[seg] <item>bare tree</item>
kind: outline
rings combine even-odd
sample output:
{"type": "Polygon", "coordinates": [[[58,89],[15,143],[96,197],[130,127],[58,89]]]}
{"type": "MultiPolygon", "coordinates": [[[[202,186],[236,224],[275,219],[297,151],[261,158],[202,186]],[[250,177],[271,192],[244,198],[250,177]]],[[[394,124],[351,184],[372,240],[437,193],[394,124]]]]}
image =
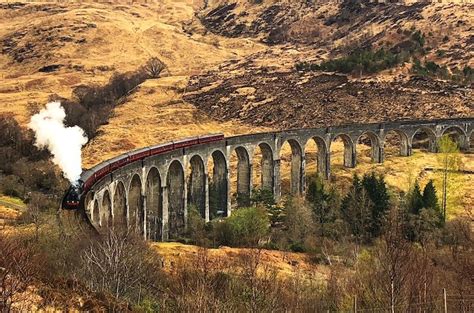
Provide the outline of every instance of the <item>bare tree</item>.
{"type": "Polygon", "coordinates": [[[157,57],[151,57],[144,66],[143,69],[147,75],[151,78],[158,78],[162,71],[166,69],[167,68],[166,64],[157,57]]]}
{"type": "Polygon", "coordinates": [[[138,303],[142,299],[144,291],[151,292],[156,288],[156,284],[160,279],[156,276],[160,273],[159,266],[160,266],[155,253],[149,249],[145,242],[136,237],[132,232],[121,232],[109,230],[105,236],[100,240],[96,242],[92,242],[82,255],[84,279],[92,290],[110,292],[116,299],[123,298],[127,298],[138,303]]]}
{"type": "Polygon", "coordinates": [[[268,263],[264,263],[263,260],[264,250],[260,249],[248,249],[250,250],[240,252],[237,266],[241,269],[239,275],[242,280],[242,292],[247,295],[245,303],[245,310],[249,312],[272,312],[277,310],[282,292],[282,282],[277,279],[277,273],[275,269],[270,267],[268,263]]]}
{"type": "Polygon", "coordinates": [[[17,239],[10,238],[0,233],[0,312],[10,312],[14,303],[23,300],[17,296],[25,291],[28,286],[32,283],[36,272],[36,268],[32,259],[34,255],[30,249],[24,243],[17,239]]]}
{"type": "Polygon", "coordinates": [[[408,292],[407,289],[410,284],[410,280],[415,279],[413,273],[413,265],[416,258],[415,254],[409,242],[404,239],[401,231],[401,227],[398,209],[392,209],[385,234],[377,241],[375,246],[370,252],[363,256],[363,261],[359,261],[356,268],[355,283],[357,297],[360,301],[361,306],[365,308],[375,307],[379,307],[393,310],[403,304],[408,292]]]}
{"type": "Polygon", "coordinates": [[[29,196],[29,201],[26,212],[23,217],[26,218],[26,222],[30,222],[34,225],[35,233],[35,240],[38,241],[39,239],[39,235],[40,229],[43,225],[45,221],[44,215],[47,209],[49,204],[48,200],[44,194],[37,192],[32,192],[29,196]]]}
{"type": "Polygon", "coordinates": [[[441,166],[442,172],[442,203],[441,207],[444,221],[446,221],[447,210],[448,204],[448,198],[454,186],[455,179],[457,175],[456,172],[460,167],[461,159],[459,153],[459,147],[457,143],[451,139],[448,135],[444,135],[439,141],[438,145],[439,145],[438,161],[441,166]]]}

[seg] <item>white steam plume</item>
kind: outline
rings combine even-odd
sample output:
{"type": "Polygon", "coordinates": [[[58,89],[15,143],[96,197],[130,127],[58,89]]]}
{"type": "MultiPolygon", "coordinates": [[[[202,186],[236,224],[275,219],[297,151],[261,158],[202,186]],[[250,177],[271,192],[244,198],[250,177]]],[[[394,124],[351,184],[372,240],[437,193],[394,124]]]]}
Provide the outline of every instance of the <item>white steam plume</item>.
{"type": "Polygon", "coordinates": [[[69,127],[64,126],[64,120],[66,115],[64,109],[59,102],[50,102],[39,113],[32,116],[31,120],[28,126],[34,131],[36,140],[35,145],[40,148],[46,148],[53,154],[53,162],[62,169],[64,177],[68,179],[73,184],[77,184],[82,171],[81,164],[81,147],[89,141],[83,130],[79,126],[69,127]]]}

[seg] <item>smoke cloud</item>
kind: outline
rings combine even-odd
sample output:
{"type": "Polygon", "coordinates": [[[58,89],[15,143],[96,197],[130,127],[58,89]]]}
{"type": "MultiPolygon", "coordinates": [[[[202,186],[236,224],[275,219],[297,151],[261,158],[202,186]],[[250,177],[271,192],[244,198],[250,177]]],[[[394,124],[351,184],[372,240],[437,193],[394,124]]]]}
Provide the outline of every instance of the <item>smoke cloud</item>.
{"type": "Polygon", "coordinates": [[[68,179],[73,184],[77,184],[82,171],[81,162],[81,147],[87,143],[88,139],[83,130],[79,126],[69,127],[64,126],[64,120],[66,116],[65,111],[59,102],[51,102],[46,105],[46,108],[42,110],[37,114],[32,117],[28,126],[34,131],[36,140],[35,145],[41,149],[46,148],[53,154],[53,162],[62,169],[64,177],[68,179]]]}

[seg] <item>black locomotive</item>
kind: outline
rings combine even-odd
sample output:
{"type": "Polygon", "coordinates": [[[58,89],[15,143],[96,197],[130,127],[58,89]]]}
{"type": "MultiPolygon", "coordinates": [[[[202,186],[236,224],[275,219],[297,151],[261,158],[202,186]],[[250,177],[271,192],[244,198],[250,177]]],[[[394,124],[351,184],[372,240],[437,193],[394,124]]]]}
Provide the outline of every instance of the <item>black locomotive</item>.
{"type": "Polygon", "coordinates": [[[71,185],[63,198],[62,203],[62,208],[66,210],[76,210],[79,208],[81,200],[83,182],[79,181],[78,185],[71,185]]]}

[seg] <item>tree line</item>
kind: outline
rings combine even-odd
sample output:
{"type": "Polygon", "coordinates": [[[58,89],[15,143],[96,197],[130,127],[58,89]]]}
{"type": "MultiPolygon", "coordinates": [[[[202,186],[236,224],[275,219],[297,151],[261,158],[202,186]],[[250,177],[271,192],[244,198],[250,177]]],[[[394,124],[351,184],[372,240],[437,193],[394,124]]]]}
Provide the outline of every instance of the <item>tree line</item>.
{"type": "MultiPolygon", "coordinates": [[[[472,256],[474,244],[469,220],[461,217],[448,220],[444,204],[445,193],[429,180],[424,186],[417,182],[405,193],[388,188],[383,176],[368,172],[361,177],[354,176],[347,192],[342,194],[338,188],[316,176],[309,179],[305,197],[288,197],[277,204],[269,190],[253,190],[250,207],[235,209],[227,219],[218,218],[206,223],[196,209],[189,210],[187,232],[180,240],[200,247],[187,263],[173,265],[171,271],[162,267],[167,260],[160,257],[160,251],[142,240],[140,236],[132,231],[115,227],[98,236],[72,216],[68,223],[59,221],[48,208],[38,212],[42,224],[33,231],[0,233],[0,307],[6,311],[25,304],[25,290],[33,285],[41,296],[40,307],[54,305],[62,309],[77,308],[83,310],[136,311],[240,311],[249,312],[351,311],[356,298],[359,310],[390,309],[409,312],[423,310],[431,312],[442,310],[442,289],[447,288],[450,310],[468,313],[472,305],[474,266],[472,256]],[[307,253],[308,262],[327,268],[327,279],[304,276],[296,264],[290,277],[283,277],[263,261],[264,251],[269,249],[307,253]],[[223,245],[249,248],[239,252],[234,263],[223,257],[211,257],[209,249],[223,245]],[[79,303],[73,295],[83,298],[79,303]]],[[[441,144],[440,164],[454,164],[455,150],[448,150],[441,144]]],[[[27,228],[31,220],[19,219],[27,228]]],[[[451,184],[448,176],[443,186],[451,184]]]]}

